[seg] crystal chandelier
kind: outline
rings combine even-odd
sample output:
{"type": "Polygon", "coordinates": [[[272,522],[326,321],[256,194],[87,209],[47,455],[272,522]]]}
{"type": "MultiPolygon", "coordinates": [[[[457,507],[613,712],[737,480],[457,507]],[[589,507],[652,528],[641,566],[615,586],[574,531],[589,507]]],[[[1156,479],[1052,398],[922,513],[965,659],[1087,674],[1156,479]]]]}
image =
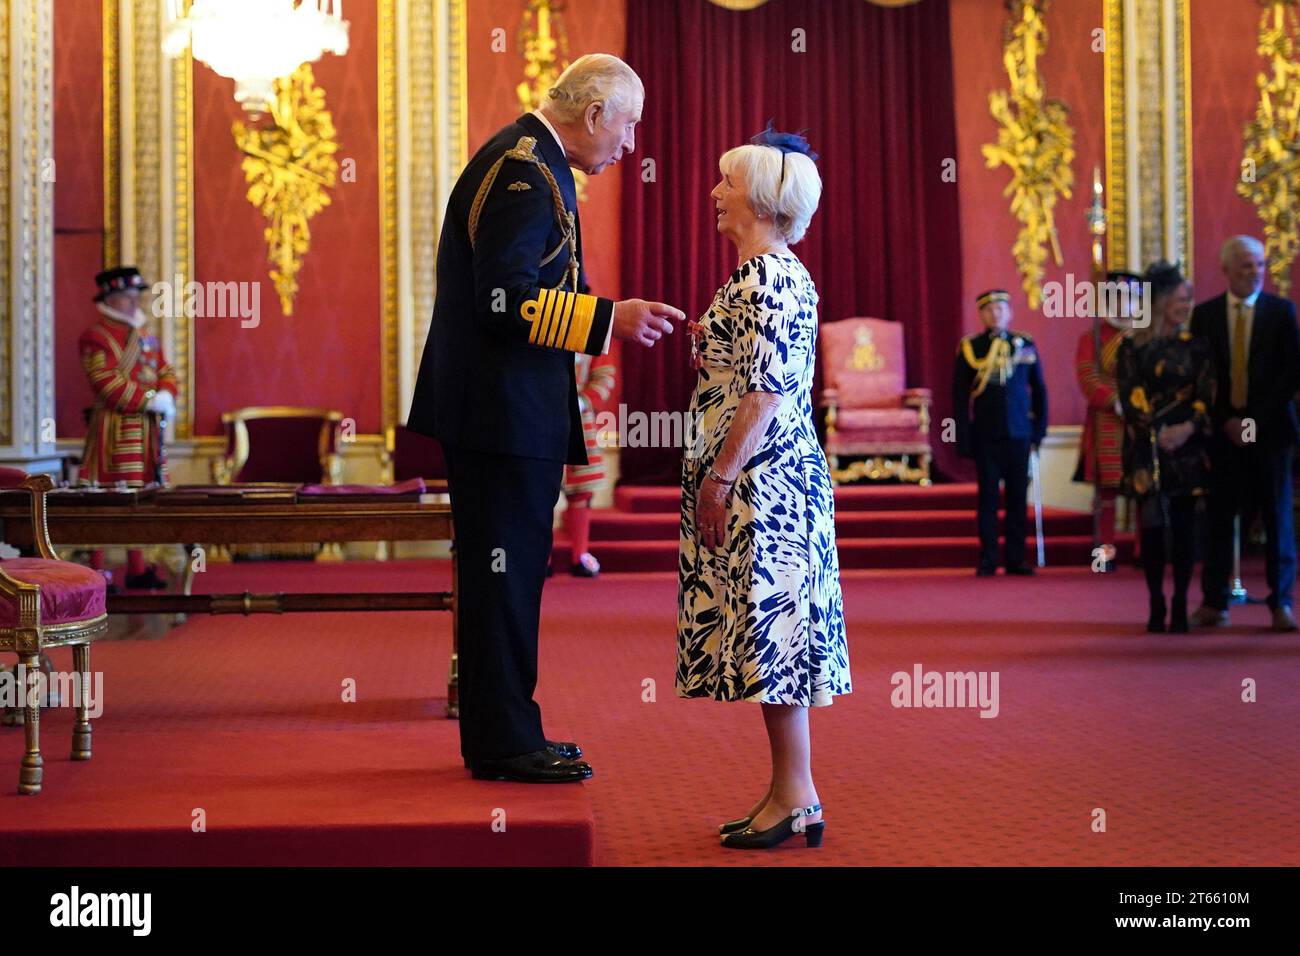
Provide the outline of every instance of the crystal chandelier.
{"type": "Polygon", "coordinates": [[[268,110],[276,95],[274,80],[291,75],[302,64],[318,60],[326,51],[341,55],[348,51],[348,23],[342,19],[342,0],[194,0],[186,14],[183,0],[168,0],[169,23],[163,43],[164,54],[176,58],[191,44],[194,58],[208,65],[215,73],[235,80],[235,99],[250,113],[259,114],[268,110]]]}

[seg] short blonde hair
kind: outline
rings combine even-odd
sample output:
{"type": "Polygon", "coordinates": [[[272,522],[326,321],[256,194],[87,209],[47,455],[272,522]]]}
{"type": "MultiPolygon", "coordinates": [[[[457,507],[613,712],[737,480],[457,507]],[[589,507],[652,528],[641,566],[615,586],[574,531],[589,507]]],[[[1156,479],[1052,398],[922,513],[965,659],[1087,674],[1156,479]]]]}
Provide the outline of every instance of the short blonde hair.
{"type": "Polygon", "coordinates": [[[638,75],[621,58],[608,54],[587,54],[574,61],[560,75],[543,100],[542,107],[556,114],[562,122],[573,122],[580,118],[591,103],[601,103],[603,107],[602,125],[608,130],[615,115],[622,112],[638,113],[644,101],[644,86],[638,75]]]}
{"type": "Polygon", "coordinates": [[[785,153],[774,147],[749,144],[734,148],[723,154],[719,161],[720,170],[726,175],[740,172],[748,184],[748,203],[756,214],[771,217],[776,227],[787,243],[795,244],[803,238],[820,199],[822,184],[816,165],[807,155],[795,152],[785,153]]]}

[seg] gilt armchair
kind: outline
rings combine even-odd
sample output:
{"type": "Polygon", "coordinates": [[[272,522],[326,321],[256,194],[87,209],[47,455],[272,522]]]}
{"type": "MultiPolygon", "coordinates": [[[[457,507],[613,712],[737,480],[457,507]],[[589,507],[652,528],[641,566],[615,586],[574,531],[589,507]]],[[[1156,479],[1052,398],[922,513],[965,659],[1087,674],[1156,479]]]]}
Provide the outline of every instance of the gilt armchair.
{"type": "Polygon", "coordinates": [[[241,408],[221,415],[226,443],[223,455],[213,463],[213,480],[219,484],[250,482],[295,482],[305,484],[337,484],[341,481],[342,462],[339,450],[342,415],[338,411],[312,407],[270,406],[241,408]]]}
{"type": "Polygon", "coordinates": [[[927,388],[906,388],[903,331],[900,323],[871,318],[853,318],[822,324],[819,334],[823,379],[822,406],[826,408],[826,451],[833,483],[894,478],[929,486],[932,449],[929,436],[931,393],[927,388]]]}
{"type": "Polygon", "coordinates": [[[27,796],[41,793],[43,779],[43,762],[39,742],[41,657],[48,648],[71,646],[80,682],[76,719],[73,727],[71,760],[91,759],[91,732],[87,696],[90,680],[90,643],[107,633],[106,579],[96,571],[59,559],[50,541],[46,519],[46,494],[54,484],[48,475],[28,475],[14,468],[0,468],[0,490],[26,490],[31,496],[32,537],[37,557],[0,560],[0,652],[15,652],[19,657],[25,749],[20,765],[18,792],[27,796]]]}

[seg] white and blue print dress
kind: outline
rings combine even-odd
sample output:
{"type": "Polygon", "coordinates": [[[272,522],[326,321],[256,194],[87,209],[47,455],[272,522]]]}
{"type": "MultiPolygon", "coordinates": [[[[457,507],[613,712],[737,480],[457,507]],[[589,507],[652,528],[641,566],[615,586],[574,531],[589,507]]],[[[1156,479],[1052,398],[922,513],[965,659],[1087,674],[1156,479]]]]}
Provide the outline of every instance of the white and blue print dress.
{"type": "Polygon", "coordinates": [[[827,462],[815,434],[811,396],[814,370],[818,294],[808,273],[796,256],[768,254],[747,260],[733,274],[699,322],[697,350],[703,362],[689,409],[700,439],[684,458],[680,531],[677,690],[679,696],[806,706],[829,706],[834,695],[850,693],[851,687],[834,523],[834,502],[827,462]],[[729,498],[724,548],[705,548],[697,536],[695,509],[698,488],[721,450],[742,397],[750,391],[777,393],[783,398],[756,453],[742,468],[729,498]]]}

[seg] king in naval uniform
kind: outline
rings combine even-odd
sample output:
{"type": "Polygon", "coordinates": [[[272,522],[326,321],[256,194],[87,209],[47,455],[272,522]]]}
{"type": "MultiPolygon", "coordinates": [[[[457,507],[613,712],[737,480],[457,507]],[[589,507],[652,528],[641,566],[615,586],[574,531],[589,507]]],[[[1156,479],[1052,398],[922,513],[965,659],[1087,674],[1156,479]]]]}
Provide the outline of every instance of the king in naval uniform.
{"type": "Polygon", "coordinates": [[[461,751],[475,778],[529,782],[579,781],[592,775],[576,744],[546,740],[534,693],[541,594],[552,543],[552,518],[565,464],[587,464],[575,371],[575,352],[595,356],[607,352],[611,336],[651,346],[685,317],[677,308],[641,300],[613,301],[590,294],[582,264],[582,238],[572,166],[595,176],[633,149],[645,94],[639,77],[618,57],[597,53],[579,58],[561,74],[538,111],[524,115],[495,134],[471,159],[450,196],[438,250],[436,302],[409,415],[408,428],[439,439],[445,452],[456,537],[461,751]]]}

